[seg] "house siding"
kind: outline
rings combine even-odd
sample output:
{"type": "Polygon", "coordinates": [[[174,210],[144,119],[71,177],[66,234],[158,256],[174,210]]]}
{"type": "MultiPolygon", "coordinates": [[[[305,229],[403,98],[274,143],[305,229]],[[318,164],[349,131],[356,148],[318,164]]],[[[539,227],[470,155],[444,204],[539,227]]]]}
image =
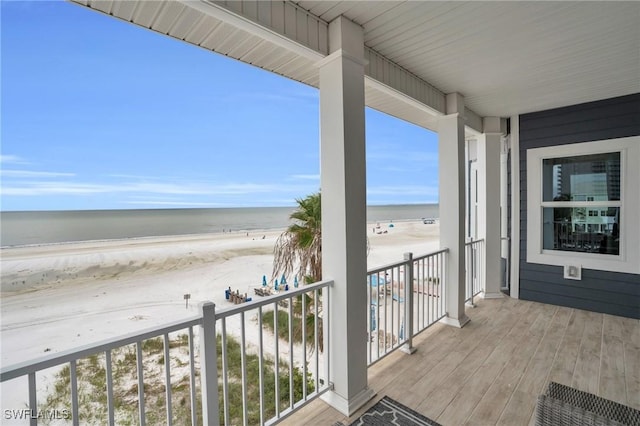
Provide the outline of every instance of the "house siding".
{"type": "MultiPolygon", "coordinates": [[[[631,95],[551,110],[521,115],[519,120],[520,126],[520,257],[519,262],[520,268],[519,297],[523,299],[640,319],[640,275],[587,269],[582,270],[582,281],[564,280],[562,267],[527,263],[527,172],[526,168],[527,150],[537,148],[634,136],[640,135],[640,93],[631,95]]],[[[640,216],[639,212],[634,216],[635,221],[640,216]]]]}

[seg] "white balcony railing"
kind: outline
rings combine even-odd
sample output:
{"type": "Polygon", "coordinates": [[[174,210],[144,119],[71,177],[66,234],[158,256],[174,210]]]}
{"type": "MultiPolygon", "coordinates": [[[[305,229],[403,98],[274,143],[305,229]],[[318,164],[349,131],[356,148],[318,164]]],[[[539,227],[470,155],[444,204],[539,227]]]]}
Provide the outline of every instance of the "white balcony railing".
{"type": "Polygon", "coordinates": [[[474,297],[485,290],[484,276],[485,258],[485,250],[484,239],[473,241],[465,243],[465,279],[466,283],[465,290],[465,302],[470,303],[473,307],[474,303],[474,297]]]}
{"type": "Polygon", "coordinates": [[[200,316],[3,368],[0,372],[0,382],[6,382],[26,377],[28,384],[28,407],[25,419],[32,425],[37,425],[42,413],[56,411],[75,424],[117,424],[121,423],[180,424],[269,424],[287,416],[328,390],[328,361],[321,353],[328,353],[329,332],[322,312],[326,312],[331,281],[324,281],[218,311],[212,302],[203,303],[200,316]],[[37,395],[36,374],[52,367],[59,367],[57,377],[68,376],[68,400],[62,402],[62,407],[47,405],[46,395],[37,395]],[[94,380],[84,369],[87,359],[100,366],[99,371],[104,371],[104,386],[90,387],[94,380]],[[130,369],[135,371],[135,384],[129,383],[122,393],[118,383],[127,359],[131,362],[130,369]],[[267,316],[272,322],[277,338],[263,327],[267,316]],[[174,394],[182,388],[188,388],[188,398],[177,399],[174,394]],[[151,380],[159,377],[163,386],[150,386],[151,380]],[[187,378],[186,382],[177,383],[176,375],[187,378]]]}
{"type": "Polygon", "coordinates": [[[446,255],[449,249],[445,249],[415,258],[411,253],[404,254],[406,260],[371,270],[367,274],[367,295],[370,302],[370,312],[367,324],[369,332],[368,347],[368,364],[372,365],[390,353],[404,346],[405,351],[412,352],[412,338],[445,316],[446,255]]]}
{"type": "MultiPolygon", "coordinates": [[[[372,365],[390,353],[401,348],[409,353],[413,351],[412,338],[441,319],[446,315],[446,263],[448,248],[415,258],[411,253],[405,254],[405,260],[368,271],[367,280],[368,297],[370,301],[370,314],[368,320],[369,337],[368,342],[368,364],[372,365]]],[[[473,304],[473,298],[484,290],[483,272],[484,264],[484,239],[465,243],[465,301],[473,304]]]]}
{"type": "MultiPolygon", "coordinates": [[[[120,423],[155,424],[271,424],[283,419],[330,389],[328,349],[330,328],[326,316],[332,281],[323,281],[217,311],[212,302],[202,304],[199,316],[4,368],[0,372],[0,382],[26,378],[28,383],[28,401],[29,423],[37,426],[40,412],[55,409],[68,413],[74,424],[116,424],[120,423]],[[60,368],[59,377],[66,375],[69,390],[61,406],[51,406],[49,401],[37,393],[36,374],[52,367],[60,368]],[[83,369],[87,359],[101,367],[104,375],[104,386],[91,387],[86,383],[88,373],[83,369]],[[117,381],[121,374],[118,369],[128,357],[133,378],[123,393],[117,381]],[[89,394],[90,404],[78,396],[82,393],[89,394]],[[151,386],[151,380],[159,380],[162,386],[151,386]],[[178,399],[175,393],[187,391],[178,399]]],[[[367,274],[367,295],[370,309],[368,317],[368,366],[373,364],[398,348],[413,353],[412,338],[445,316],[446,265],[448,248],[418,257],[407,252],[403,261],[371,270],[367,274]]],[[[473,297],[483,290],[484,240],[465,244],[466,300],[473,302],[473,297]]]]}
{"type": "Polygon", "coordinates": [[[328,311],[329,293],[333,281],[322,281],[294,290],[267,297],[215,313],[215,319],[219,324],[222,347],[221,355],[222,377],[215,378],[222,381],[222,403],[220,424],[271,424],[288,416],[330,389],[328,374],[329,361],[327,357],[330,333],[324,313],[328,311]],[[258,370],[258,384],[247,381],[249,366],[246,338],[247,331],[256,328],[246,327],[247,317],[255,318],[258,330],[263,330],[268,317],[280,338],[273,338],[273,347],[264,343],[265,333],[259,332],[257,346],[254,350],[254,369],[258,370]],[[241,384],[231,377],[230,364],[239,361],[230,355],[227,328],[235,326],[239,320],[241,384]],[[257,386],[257,401],[247,393],[257,386]],[[242,407],[242,415],[233,416],[234,407],[242,407]],[[255,407],[252,414],[249,409],[253,398],[255,407]],[[273,390],[271,402],[266,396],[273,390]]]}

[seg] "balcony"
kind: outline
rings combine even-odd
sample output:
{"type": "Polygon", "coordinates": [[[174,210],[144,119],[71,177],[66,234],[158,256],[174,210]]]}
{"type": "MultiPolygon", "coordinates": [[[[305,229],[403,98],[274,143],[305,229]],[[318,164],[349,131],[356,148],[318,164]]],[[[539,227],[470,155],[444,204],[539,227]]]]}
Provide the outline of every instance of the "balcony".
{"type": "Polygon", "coordinates": [[[385,395],[444,425],[531,425],[537,398],[552,380],[640,409],[640,321],[632,319],[508,298],[498,299],[481,299],[473,309],[466,309],[471,322],[461,329],[438,323],[412,340],[417,352],[410,356],[396,351],[368,369],[369,386],[378,393],[375,398],[351,417],[347,417],[320,401],[312,403],[281,424],[288,425],[331,425],[337,422],[350,423],[385,395]]]}
{"type": "MultiPolygon", "coordinates": [[[[552,380],[632,406],[640,408],[640,321],[508,298],[477,300],[476,295],[483,291],[484,241],[467,242],[465,249],[467,314],[472,320],[463,328],[451,327],[440,322],[445,315],[447,249],[416,257],[408,253],[403,261],[370,270],[367,275],[367,297],[369,301],[367,352],[368,384],[377,396],[349,418],[317,398],[333,388],[329,376],[331,334],[338,332],[326,317],[334,282],[326,281],[265,297],[216,312],[214,304],[204,304],[198,317],[2,369],[1,381],[25,380],[29,413],[53,414],[76,424],[218,424],[322,424],[349,423],[385,395],[443,424],[531,424],[536,398],[552,380]],[[67,380],[56,396],[65,402],[52,406],[36,381],[36,374],[53,367],[58,369],[67,380]],[[87,364],[97,364],[104,382],[97,386],[88,378],[87,364]],[[128,357],[131,365],[126,388],[116,382],[123,376],[122,367],[128,357]],[[267,321],[280,331],[278,340],[264,325],[267,321]],[[86,398],[98,402],[87,405],[86,398]]],[[[18,424],[38,424],[38,415],[18,424]]]]}

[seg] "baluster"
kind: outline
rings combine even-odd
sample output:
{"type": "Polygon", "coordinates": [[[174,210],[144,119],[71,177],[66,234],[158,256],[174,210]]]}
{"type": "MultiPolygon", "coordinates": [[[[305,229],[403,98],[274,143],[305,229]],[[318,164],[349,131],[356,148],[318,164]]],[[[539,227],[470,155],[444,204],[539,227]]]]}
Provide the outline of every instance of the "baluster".
{"type": "Polygon", "coordinates": [[[289,405],[292,410],[294,403],[294,374],[293,367],[294,369],[293,347],[294,349],[293,340],[293,298],[290,297],[288,300],[288,315],[289,319],[288,323],[289,343],[289,388],[290,398],[289,405]]]}
{"type": "Polygon", "coordinates": [[[276,301],[274,304],[274,331],[275,337],[274,341],[275,351],[275,365],[274,369],[275,381],[275,417],[278,418],[280,417],[280,397],[279,374],[279,345],[278,322],[278,304],[276,301]]]}
{"type": "Polygon", "coordinates": [[[70,380],[71,392],[72,414],[72,421],[74,426],[79,426],[79,418],[78,395],[77,370],[77,364],[75,359],[70,362],[70,380]]]}
{"type": "Polygon", "coordinates": [[[170,345],[169,336],[166,332],[163,337],[164,337],[164,353],[165,375],[165,389],[166,407],[167,425],[171,426],[173,424],[172,411],[172,395],[171,384],[170,361],[170,345]]]}
{"type": "Polygon", "coordinates": [[[223,381],[223,399],[224,421],[225,426],[230,424],[229,400],[230,398],[228,386],[228,378],[229,374],[227,337],[226,324],[226,316],[221,321],[221,345],[222,367],[222,371],[221,373],[223,381]]]}
{"type": "Polygon", "coordinates": [[[113,387],[113,374],[112,367],[111,350],[105,350],[106,376],[107,401],[108,411],[108,422],[110,426],[114,426],[115,424],[114,402],[113,387]]]}
{"type": "Polygon", "coordinates": [[[259,338],[259,385],[260,391],[259,395],[260,405],[260,424],[263,425],[264,423],[264,361],[263,338],[263,329],[262,308],[261,305],[258,309],[258,316],[259,338]]]}
{"type": "Polygon", "coordinates": [[[37,409],[38,411],[37,403],[36,380],[36,376],[35,372],[28,374],[28,381],[29,401],[30,415],[31,413],[30,424],[32,426],[37,426],[37,409]]]}
{"type": "MultiPolygon", "coordinates": [[[[314,327],[315,365],[316,391],[319,386],[319,350],[320,352],[319,343],[319,334],[318,315],[319,311],[318,304],[318,296],[319,294],[317,290],[314,290],[314,327]]],[[[324,348],[324,352],[327,353],[328,349],[325,344],[324,348]]],[[[327,331],[325,328],[323,335],[327,335],[327,331]]],[[[325,316],[327,316],[327,312],[325,309],[325,316]]]]}
{"type": "Polygon", "coordinates": [[[195,369],[194,339],[193,327],[189,327],[188,339],[189,347],[190,380],[190,392],[191,414],[191,422],[192,426],[196,426],[198,424],[197,419],[197,402],[196,387],[195,376],[196,378],[195,369]]]}
{"type": "Polygon", "coordinates": [[[245,321],[245,313],[243,310],[240,314],[241,328],[241,362],[242,392],[243,416],[243,422],[244,426],[248,426],[248,417],[247,394],[247,384],[246,361],[246,344],[245,321]]]}
{"type": "Polygon", "coordinates": [[[138,341],[136,344],[137,372],[138,376],[138,388],[139,410],[139,422],[140,426],[145,426],[146,420],[145,410],[144,391],[144,373],[143,366],[142,341],[138,341]]]}
{"type": "Polygon", "coordinates": [[[303,400],[306,401],[307,399],[307,351],[306,353],[307,346],[306,323],[306,302],[307,294],[302,292],[301,299],[301,316],[302,338],[302,348],[303,364],[302,362],[303,370],[303,387],[302,392],[303,400]]]}

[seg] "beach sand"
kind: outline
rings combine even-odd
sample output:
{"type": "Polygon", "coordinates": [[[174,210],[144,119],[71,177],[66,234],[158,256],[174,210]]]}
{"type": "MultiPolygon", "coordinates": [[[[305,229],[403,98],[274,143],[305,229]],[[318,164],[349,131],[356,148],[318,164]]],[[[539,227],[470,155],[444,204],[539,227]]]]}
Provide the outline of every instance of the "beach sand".
{"type": "MultiPolygon", "coordinates": [[[[1,364],[6,366],[151,327],[197,315],[200,301],[214,301],[217,310],[233,306],[224,298],[224,290],[229,287],[256,298],[252,288],[261,286],[263,275],[271,276],[274,244],[282,229],[250,232],[146,238],[112,241],[75,243],[1,249],[1,325],[0,338],[1,364]],[[187,293],[192,296],[186,308],[184,297],[187,293]]],[[[380,229],[375,229],[376,224],[369,224],[367,229],[370,242],[368,269],[401,261],[404,253],[424,254],[437,250],[439,245],[439,225],[424,225],[421,221],[406,222],[380,223],[380,229]]],[[[2,386],[2,407],[14,408],[13,392],[8,392],[8,383],[2,386]]]]}

